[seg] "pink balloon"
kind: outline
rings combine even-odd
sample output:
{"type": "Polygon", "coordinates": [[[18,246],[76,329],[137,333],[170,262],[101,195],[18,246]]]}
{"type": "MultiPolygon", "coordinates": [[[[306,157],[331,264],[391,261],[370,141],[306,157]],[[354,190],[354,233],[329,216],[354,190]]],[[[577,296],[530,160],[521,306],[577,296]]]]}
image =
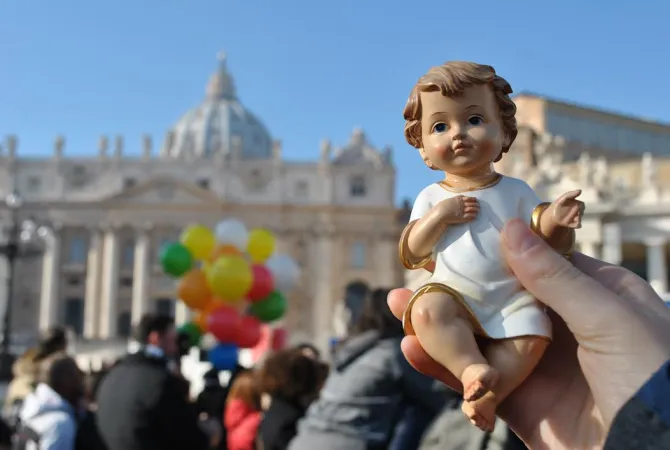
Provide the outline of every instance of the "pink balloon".
{"type": "Polygon", "coordinates": [[[272,274],[265,266],[259,265],[252,265],[253,283],[251,288],[247,295],[248,300],[253,303],[261,300],[267,297],[274,289],[274,282],[272,274]]]}
{"type": "Polygon", "coordinates": [[[208,317],[208,330],[220,343],[235,343],[241,321],[241,318],[238,312],[233,308],[226,306],[222,306],[213,310],[208,317]]]}

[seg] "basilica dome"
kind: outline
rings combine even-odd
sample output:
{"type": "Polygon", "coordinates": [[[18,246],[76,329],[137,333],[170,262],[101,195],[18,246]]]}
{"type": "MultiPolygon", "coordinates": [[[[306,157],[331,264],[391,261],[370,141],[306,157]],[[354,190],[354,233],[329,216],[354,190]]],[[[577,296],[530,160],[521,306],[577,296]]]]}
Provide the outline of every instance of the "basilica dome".
{"type": "Polygon", "coordinates": [[[272,154],[272,140],[268,131],[261,121],[241,104],[237,97],[234,81],[227,69],[225,55],[219,55],[219,68],[212,76],[208,84],[204,101],[198,106],[185,113],[171,129],[162,148],[161,156],[178,158],[208,158],[218,155],[224,155],[244,159],[257,159],[270,158],[272,154]]]}

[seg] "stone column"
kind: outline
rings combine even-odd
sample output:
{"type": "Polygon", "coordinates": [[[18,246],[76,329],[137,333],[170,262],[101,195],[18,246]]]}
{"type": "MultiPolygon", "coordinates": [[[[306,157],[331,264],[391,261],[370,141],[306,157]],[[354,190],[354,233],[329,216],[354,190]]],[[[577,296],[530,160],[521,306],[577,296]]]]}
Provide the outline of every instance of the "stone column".
{"type": "Polygon", "coordinates": [[[43,256],[40,300],[39,317],[39,330],[44,331],[58,323],[59,299],[60,262],[61,244],[60,227],[56,227],[45,236],[45,252],[43,256]]]}
{"type": "Polygon", "coordinates": [[[668,241],[664,237],[646,240],[647,252],[646,258],[647,266],[647,278],[649,283],[656,291],[660,295],[665,295],[668,291],[668,278],[666,254],[666,245],[668,241]]]}
{"type": "Polygon", "coordinates": [[[177,298],[175,306],[175,322],[177,326],[179,326],[191,320],[193,314],[191,310],[181,301],[177,298]]]}
{"type": "Polygon", "coordinates": [[[397,287],[396,273],[399,271],[397,266],[401,264],[399,258],[397,237],[390,233],[382,233],[374,243],[374,260],[370,262],[369,267],[374,268],[375,272],[375,277],[377,286],[391,289],[397,287]]]}
{"type": "Polygon", "coordinates": [[[116,229],[109,228],[104,231],[104,251],[102,265],[103,275],[102,273],[100,323],[99,336],[103,339],[108,339],[116,337],[117,331],[118,297],[119,273],[119,240],[116,229]]]}
{"type": "Polygon", "coordinates": [[[583,241],[579,242],[579,246],[580,252],[584,254],[593,258],[599,259],[601,258],[599,244],[593,241],[583,241]]]}
{"type": "Polygon", "coordinates": [[[90,235],[87,260],[85,298],[85,305],[84,312],[85,316],[84,331],[84,337],[89,339],[98,338],[101,285],[101,270],[103,237],[100,229],[95,228],[90,231],[90,235]]]}
{"type": "Polygon", "coordinates": [[[142,316],[148,312],[148,294],[150,279],[149,273],[150,269],[150,242],[149,227],[145,227],[137,230],[136,235],[133,265],[132,315],[132,325],[138,324],[142,316]]]}
{"type": "Polygon", "coordinates": [[[619,265],[622,261],[622,239],[620,226],[616,223],[610,223],[606,224],[603,224],[603,240],[602,259],[609,263],[619,265]]]}
{"type": "Polygon", "coordinates": [[[310,254],[312,273],[312,335],[313,343],[322,353],[326,358],[330,353],[330,340],[333,334],[332,328],[333,324],[334,304],[333,298],[334,286],[333,266],[334,262],[334,228],[332,224],[325,221],[315,227],[315,233],[310,254]]]}

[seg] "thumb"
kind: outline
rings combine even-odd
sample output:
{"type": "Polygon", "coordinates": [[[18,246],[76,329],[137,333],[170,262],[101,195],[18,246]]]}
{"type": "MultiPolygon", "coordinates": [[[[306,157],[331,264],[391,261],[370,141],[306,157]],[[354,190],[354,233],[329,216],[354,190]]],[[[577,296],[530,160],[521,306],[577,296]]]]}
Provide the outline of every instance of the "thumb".
{"type": "Polygon", "coordinates": [[[595,280],[580,271],[566,259],[555,251],[541,238],[531,231],[523,221],[515,219],[506,224],[503,234],[503,250],[508,264],[523,286],[540,301],[560,315],[574,333],[586,334],[601,332],[605,328],[617,325],[610,314],[615,314],[616,306],[619,302],[618,296],[595,280]]]}

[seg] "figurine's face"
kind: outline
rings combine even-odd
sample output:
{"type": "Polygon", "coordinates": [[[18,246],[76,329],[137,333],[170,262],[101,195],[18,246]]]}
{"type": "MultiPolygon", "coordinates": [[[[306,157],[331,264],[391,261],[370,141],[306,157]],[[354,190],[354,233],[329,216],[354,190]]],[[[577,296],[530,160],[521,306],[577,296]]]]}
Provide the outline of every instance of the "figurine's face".
{"type": "Polygon", "coordinates": [[[465,89],[462,95],[452,97],[444,96],[438,91],[420,93],[422,109],[422,156],[430,162],[434,168],[457,175],[465,176],[476,173],[481,169],[488,168],[501,152],[506,138],[503,131],[494,94],[488,85],[475,85],[465,89]]]}

